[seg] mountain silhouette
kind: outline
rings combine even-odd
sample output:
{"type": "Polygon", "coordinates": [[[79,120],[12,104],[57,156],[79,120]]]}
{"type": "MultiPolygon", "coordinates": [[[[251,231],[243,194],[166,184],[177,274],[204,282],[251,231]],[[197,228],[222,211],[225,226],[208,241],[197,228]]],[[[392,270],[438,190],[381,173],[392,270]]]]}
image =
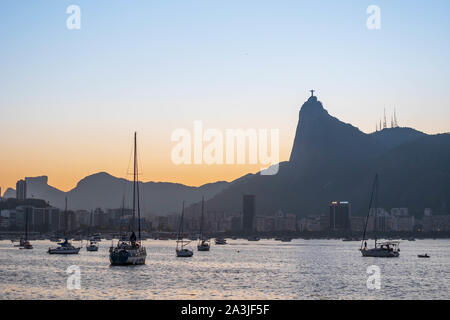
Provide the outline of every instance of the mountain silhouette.
{"type": "Polygon", "coordinates": [[[281,162],[278,175],[270,176],[255,174],[242,177],[207,202],[208,210],[242,211],[242,194],[256,194],[256,214],[271,214],[279,210],[303,216],[314,214],[326,214],[331,200],[346,200],[352,202],[352,214],[362,215],[367,213],[370,189],[375,173],[380,175],[380,191],[379,206],[388,208],[395,207],[408,207],[413,214],[420,214],[425,207],[440,212],[450,212],[450,134],[429,135],[410,128],[387,128],[371,134],[362,133],[358,128],[330,116],[316,96],[312,96],[301,106],[298,125],[289,162],[281,162]]]}
{"type": "MultiPolygon", "coordinates": [[[[132,205],[132,182],[122,178],[115,177],[105,172],[101,172],[86,177],[79,181],[75,188],[67,192],[64,192],[48,185],[48,179],[46,176],[25,178],[27,185],[27,196],[30,198],[43,199],[47,201],[52,205],[63,209],[65,205],[65,196],[68,200],[68,208],[72,210],[82,209],[107,208],[121,208],[123,197],[125,197],[125,204],[129,209],[132,205]]],[[[141,208],[143,213],[165,214],[179,211],[180,203],[185,200],[187,204],[196,202],[203,196],[209,198],[226,188],[229,183],[221,181],[214,183],[206,184],[199,187],[193,187],[175,183],[153,182],[140,182],[139,186],[141,197],[141,208]]],[[[15,197],[15,191],[9,188],[5,193],[4,197],[15,197]]]]}
{"type": "MultiPolygon", "coordinates": [[[[242,195],[253,193],[256,197],[256,212],[261,215],[272,214],[280,210],[300,216],[326,214],[331,200],[351,201],[353,215],[366,215],[371,186],[375,173],[379,174],[379,194],[378,205],[385,208],[408,207],[412,214],[421,214],[426,207],[438,213],[450,213],[450,134],[429,135],[410,128],[388,128],[369,134],[363,133],[357,128],[330,115],[316,96],[311,96],[300,109],[297,129],[289,161],[280,163],[278,174],[274,175],[247,174],[231,182],[218,182],[196,187],[191,187],[176,183],[152,182],[140,183],[140,188],[143,212],[163,214],[179,211],[181,202],[185,200],[187,206],[197,203],[202,196],[206,196],[208,211],[242,212],[242,195]]],[[[63,208],[66,195],[69,209],[119,208],[125,194],[126,207],[131,207],[132,182],[101,172],[82,179],[73,190],[64,192],[48,185],[47,177],[26,178],[28,196],[47,200],[52,205],[63,208]]],[[[9,188],[5,193],[4,197],[15,197],[15,191],[9,188]]],[[[186,212],[194,212],[196,206],[191,206],[186,212]]]]}

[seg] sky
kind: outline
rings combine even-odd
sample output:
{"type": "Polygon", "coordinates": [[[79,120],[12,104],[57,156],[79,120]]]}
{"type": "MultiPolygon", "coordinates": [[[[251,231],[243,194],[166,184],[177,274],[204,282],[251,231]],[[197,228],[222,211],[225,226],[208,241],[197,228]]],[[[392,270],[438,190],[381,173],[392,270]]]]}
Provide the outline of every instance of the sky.
{"type": "Polygon", "coordinates": [[[247,173],[259,171],[260,165],[244,164],[209,165],[205,164],[175,165],[171,159],[172,133],[180,127],[193,131],[194,121],[201,120],[205,128],[230,129],[279,129],[279,158],[288,161],[298,119],[298,112],[312,88],[329,113],[367,133],[373,132],[385,109],[389,118],[395,108],[400,126],[412,127],[430,134],[450,132],[450,1],[399,0],[243,1],[178,0],[150,1],[79,0],[63,1],[10,0],[0,2],[0,186],[3,192],[19,179],[29,176],[48,175],[50,185],[66,191],[74,188],[79,180],[90,174],[105,171],[115,176],[129,178],[133,133],[137,130],[141,180],[176,182],[195,186],[219,180],[230,181],[247,173]],[[81,11],[80,30],[68,30],[66,8],[77,4],[81,11]],[[380,7],[381,29],[367,29],[367,9],[371,4],[380,7]]]}

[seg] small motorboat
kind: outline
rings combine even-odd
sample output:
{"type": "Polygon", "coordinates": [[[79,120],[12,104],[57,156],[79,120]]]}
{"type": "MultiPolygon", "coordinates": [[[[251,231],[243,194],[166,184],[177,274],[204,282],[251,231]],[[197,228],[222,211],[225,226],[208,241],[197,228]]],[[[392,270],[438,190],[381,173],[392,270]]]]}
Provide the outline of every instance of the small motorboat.
{"type": "Polygon", "coordinates": [[[91,252],[96,251],[98,251],[99,248],[94,241],[90,241],[89,245],[86,245],[86,250],[91,252]]]}
{"type": "Polygon", "coordinates": [[[208,251],[210,250],[210,246],[208,242],[206,240],[202,240],[197,246],[198,251],[208,251]]]}
{"type": "Polygon", "coordinates": [[[33,247],[27,239],[23,244],[22,248],[21,246],[20,249],[33,249],[33,247]]]}
{"type": "Polygon", "coordinates": [[[426,253],[424,254],[420,254],[419,253],[418,258],[430,258],[430,256],[426,253]]]}
{"type": "Polygon", "coordinates": [[[193,251],[192,251],[188,249],[184,248],[182,249],[177,249],[176,252],[177,257],[192,257],[193,255],[193,251]]]}
{"type": "Polygon", "coordinates": [[[19,244],[14,245],[14,247],[24,247],[26,239],[25,241],[25,238],[21,237],[19,241],[19,244]]]}
{"type": "Polygon", "coordinates": [[[215,244],[218,245],[223,245],[227,244],[227,243],[226,239],[222,238],[216,238],[215,240],[215,244]]]}
{"type": "Polygon", "coordinates": [[[67,238],[66,238],[64,242],[58,244],[61,246],[54,248],[49,248],[48,251],[49,254],[78,254],[81,248],[82,247],[75,247],[69,242],[67,238]]]}

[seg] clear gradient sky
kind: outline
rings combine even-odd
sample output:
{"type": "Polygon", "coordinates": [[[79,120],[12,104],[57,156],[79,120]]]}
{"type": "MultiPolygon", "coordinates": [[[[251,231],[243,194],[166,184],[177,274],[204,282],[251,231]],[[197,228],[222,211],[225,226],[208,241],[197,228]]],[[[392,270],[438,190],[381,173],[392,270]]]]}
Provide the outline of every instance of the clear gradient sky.
{"type": "Polygon", "coordinates": [[[0,2],[0,186],[3,192],[25,176],[48,175],[50,185],[69,191],[81,178],[99,171],[106,171],[116,176],[127,177],[133,132],[138,131],[143,181],[166,181],[197,185],[218,180],[231,180],[249,172],[257,172],[260,166],[240,165],[173,165],[170,159],[172,131],[177,128],[192,128],[194,120],[202,120],[206,128],[263,128],[280,130],[280,159],[288,160],[298,118],[298,110],[313,88],[329,113],[368,132],[374,131],[385,107],[389,115],[396,106],[399,123],[429,133],[450,132],[450,0],[355,0],[287,1],[239,0],[217,1],[203,0],[117,1],[111,0],[5,1],[0,2]],[[81,30],[68,30],[66,9],[71,3],[81,7],[81,30]],[[368,30],[366,8],[373,4],[381,7],[381,30],[368,30]]]}

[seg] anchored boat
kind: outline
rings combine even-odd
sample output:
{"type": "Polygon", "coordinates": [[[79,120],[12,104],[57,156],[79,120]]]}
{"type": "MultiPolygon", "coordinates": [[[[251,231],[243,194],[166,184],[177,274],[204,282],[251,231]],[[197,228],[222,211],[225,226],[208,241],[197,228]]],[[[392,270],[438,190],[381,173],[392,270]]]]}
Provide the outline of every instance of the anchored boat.
{"type": "Polygon", "coordinates": [[[28,228],[29,218],[28,213],[29,215],[28,209],[25,209],[25,233],[23,238],[20,238],[19,245],[15,245],[15,247],[19,247],[21,249],[33,249],[33,247],[31,244],[28,239],[28,228]]]}
{"type": "Polygon", "coordinates": [[[210,251],[210,245],[209,240],[204,238],[203,231],[204,210],[204,196],[202,199],[202,210],[201,214],[200,233],[199,242],[197,246],[198,251],[210,251]]]}
{"type": "Polygon", "coordinates": [[[140,200],[139,194],[138,171],[137,149],[136,132],[134,135],[134,160],[133,183],[133,210],[131,230],[132,230],[131,234],[128,240],[120,239],[118,242],[116,247],[111,246],[109,256],[111,265],[140,265],[145,264],[146,256],[146,248],[142,245],[141,236],[140,200]],[[133,231],[135,228],[135,219],[136,205],[137,203],[138,223],[138,239],[133,231]]]}
{"type": "Polygon", "coordinates": [[[192,241],[184,241],[183,238],[183,227],[184,207],[184,203],[183,201],[182,211],[181,215],[179,228],[178,232],[177,239],[176,253],[177,257],[192,257],[193,255],[193,251],[189,249],[185,248],[185,246],[189,244],[192,241]]]}
{"type": "Polygon", "coordinates": [[[74,247],[68,239],[66,238],[64,242],[60,243],[58,243],[59,245],[59,247],[53,248],[49,248],[48,251],[49,254],[78,254],[81,248],[82,247],[74,247]]]}
{"type": "Polygon", "coordinates": [[[227,244],[227,242],[225,238],[222,238],[220,237],[215,239],[215,244],[218,245],[223,245],[227,244]]]}
{"type": "Polygon", "coordinates": [[[92,241],[90,241],[89,245],[86,245],[86,250],[90,252],[98,251],[99,248],[97,244],[96,246],[96,242],[92,241]]]}
{"type": "Polygon", "coordinates": [[[388,241],[377,243],[377,239],[375,237],[375,243],[374,248],[367,248],[367,242],[365,239],[367,226],[369,217],[372,207],[373,202],[375,201],[375,208],[377,208],[378,188],[378,174],[376,174],[373,184],[369,206],[369,208],[365,223],[361,245],[360,251],[361,251],[363,257],[399,257],[399,251],[400,253],[399,245],[400,241],[388,241]]]}

